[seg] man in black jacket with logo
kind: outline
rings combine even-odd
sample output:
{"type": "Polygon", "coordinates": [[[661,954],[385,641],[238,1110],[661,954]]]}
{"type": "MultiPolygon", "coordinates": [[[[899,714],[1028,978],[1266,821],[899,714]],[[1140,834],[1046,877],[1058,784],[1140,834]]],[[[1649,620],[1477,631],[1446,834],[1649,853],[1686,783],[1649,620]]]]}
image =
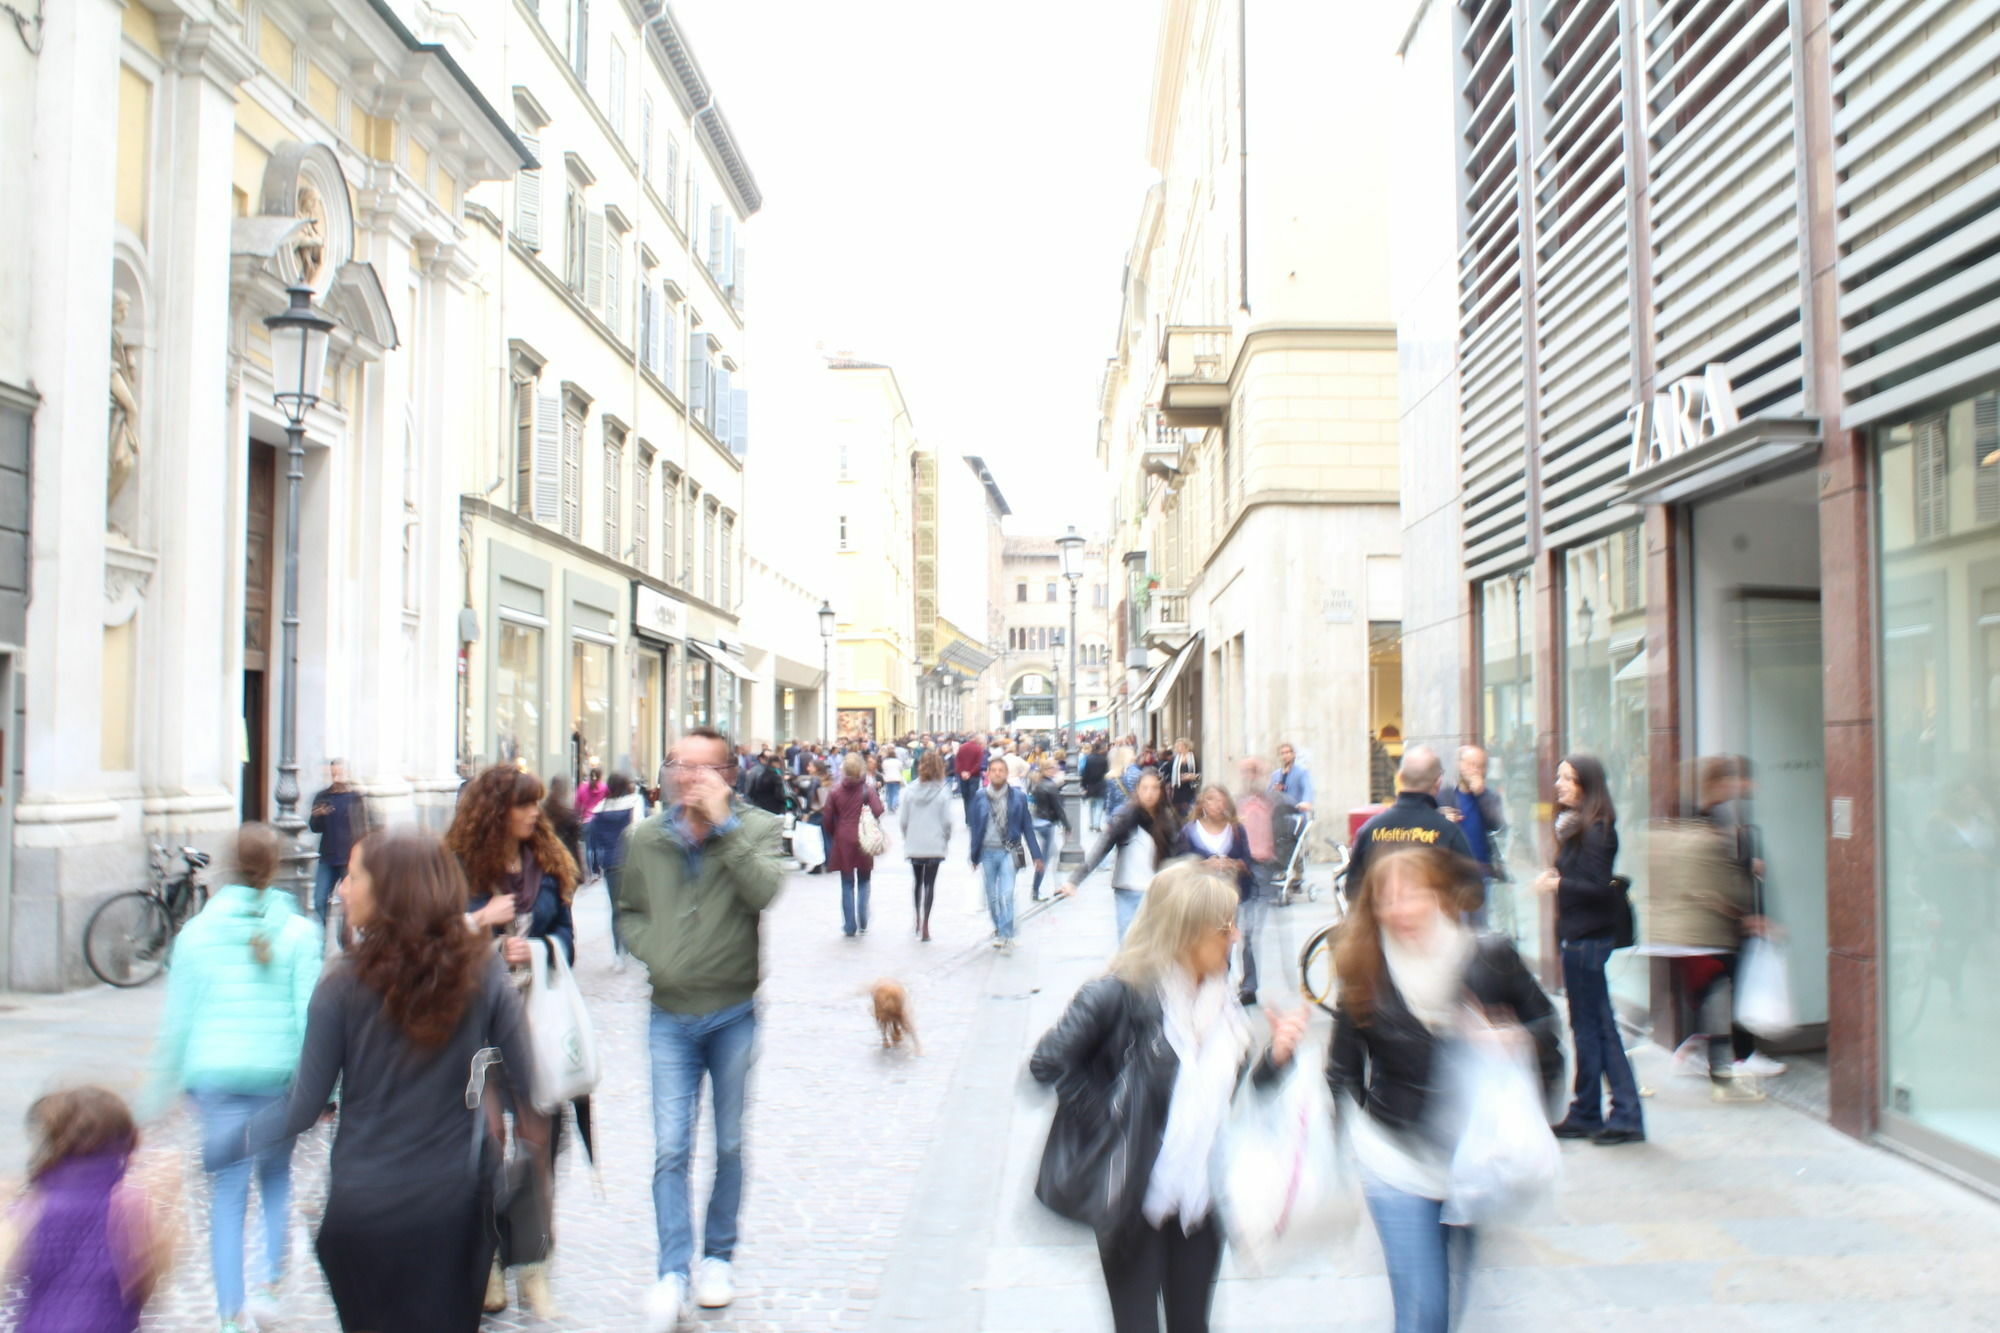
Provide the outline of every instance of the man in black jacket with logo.
{"type": "Polygon", "coordinates": [[[1442,779],[1442,764],[1434,750],[1419,744],[1405,750],[1397,776],[1397,797],[1395,802],[1365,823],[1356,835],[1346,874],[1345,893],[1350,899],[1361,886],[1371,852],[1378,847],[1415,845],[1443,847],[1465,861],[1468,880],[1476,874],[1471,847],[1458,824],[1441,811],[1435,794],[1442,779]]]}

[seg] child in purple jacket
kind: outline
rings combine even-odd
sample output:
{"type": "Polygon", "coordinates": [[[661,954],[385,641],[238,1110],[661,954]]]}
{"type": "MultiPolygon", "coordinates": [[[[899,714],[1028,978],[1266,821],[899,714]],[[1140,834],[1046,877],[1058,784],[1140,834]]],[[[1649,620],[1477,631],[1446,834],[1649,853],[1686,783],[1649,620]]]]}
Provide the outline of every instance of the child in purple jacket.
{"type": "Polygon", "coordinates": [[[163,1271],[173,1241],[146,1192],[126,1172],[137,1143],[137,1132],[128,1108],[117,1095],[99,1087],[81,1087],[45,1095],[31,1106],[27,1125],[35,1141],[28,1193],[5,1220],[13,1254],[6,1266],[19,1274],[24,1298],[15,1327],[18,1333],[135,1333],[142,1308],[163,1271]]]}

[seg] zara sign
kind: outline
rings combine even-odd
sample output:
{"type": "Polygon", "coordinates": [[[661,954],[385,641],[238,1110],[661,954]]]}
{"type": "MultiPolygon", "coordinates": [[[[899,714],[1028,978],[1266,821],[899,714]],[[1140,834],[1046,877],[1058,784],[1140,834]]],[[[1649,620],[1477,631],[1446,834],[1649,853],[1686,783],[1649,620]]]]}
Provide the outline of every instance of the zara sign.
{"type": "Polygon", "coordinates": [[[1630,443],[1628,474],[1638,474],[1666,462],[1740,425],[1727,366],[1718,363],[1706,366],[1701,375],[1685,377],[1643,403],[1628,408],[1630,443]]]}

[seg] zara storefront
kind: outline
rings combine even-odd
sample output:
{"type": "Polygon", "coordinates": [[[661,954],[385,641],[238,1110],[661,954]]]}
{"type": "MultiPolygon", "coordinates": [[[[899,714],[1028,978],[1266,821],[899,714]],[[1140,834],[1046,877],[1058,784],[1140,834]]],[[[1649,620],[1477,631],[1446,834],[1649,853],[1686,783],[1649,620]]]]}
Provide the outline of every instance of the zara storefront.
{"type": "MultiPolygon", "coordinates": [[[[1510,870],[1493,915],[1553,983],[1552,921],[1525,887],[1549,857],[1552,776],[1564,753],[1587,750],[1605,760],[1644,930],[1649,822],[1684,810],[1687,761],[1721,752],[1750,758],[1770,911],[1788,932],[1798,1029],[1776,1095],[1825,1108],[1832,1122],[1990,1187],[2000,1184],[2000,1068],[1985,1056],[2000,1003],[2000,248],[1999,11],[1942,0],[1805,0],[1661,9],[1597,0],[1559,7],[1486,0],[1470,5],[1416,5],[1404,45],[1396,189],[1406,584],[1404,659],[1407,737],[1441,746],[1480,742],[1511,814],[1510,870]]],[[[1664,964],[1626,953],[1612,976],[1625,1018],[1664,1045],[1681,1038],[1664,964]]]]}

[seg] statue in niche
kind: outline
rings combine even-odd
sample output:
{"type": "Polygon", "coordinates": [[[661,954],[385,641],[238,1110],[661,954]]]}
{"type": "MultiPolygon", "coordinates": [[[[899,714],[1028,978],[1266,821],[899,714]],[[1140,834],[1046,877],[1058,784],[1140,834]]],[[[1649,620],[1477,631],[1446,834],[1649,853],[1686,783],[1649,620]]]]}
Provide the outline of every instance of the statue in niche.
{"type": "Polygon", "coordinates": [[[302,284],[316,289],[320,286],[319,277],[325,261],[326,219],[324,203],[317,191],[312,185],[301,182],[297,190],[296,215],[305,222],[294,234],[293,245],[302,284]]]}
{"type": "Polygon", "coordinates": [[[137,396],[138,381],[135,348],[127,342],[123,328],[130,313],[131,297],[127,292],[114,291],[109,398],[108,466],[106,493],[106,519],[108,528],[130,541],[129,506],[120,503],[136,477],[139,460],[138,409],[137,396]]]}

